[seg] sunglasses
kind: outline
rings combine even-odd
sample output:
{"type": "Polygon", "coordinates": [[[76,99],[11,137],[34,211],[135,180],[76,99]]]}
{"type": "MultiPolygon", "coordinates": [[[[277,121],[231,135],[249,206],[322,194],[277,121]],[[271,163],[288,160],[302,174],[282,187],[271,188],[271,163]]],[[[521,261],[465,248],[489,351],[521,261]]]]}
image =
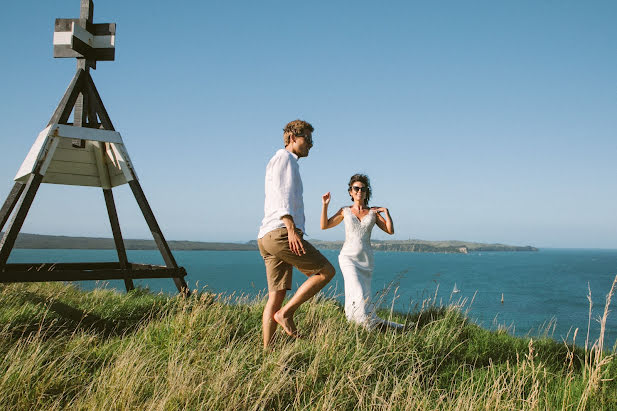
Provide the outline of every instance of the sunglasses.
{"type": "Polygon", "coordinates": [[[350,188],[352,188],[354,192],[359,192],[357,191],[366,192],[364,193],[368,192],[368,187],[353,186],[350,188]]]}

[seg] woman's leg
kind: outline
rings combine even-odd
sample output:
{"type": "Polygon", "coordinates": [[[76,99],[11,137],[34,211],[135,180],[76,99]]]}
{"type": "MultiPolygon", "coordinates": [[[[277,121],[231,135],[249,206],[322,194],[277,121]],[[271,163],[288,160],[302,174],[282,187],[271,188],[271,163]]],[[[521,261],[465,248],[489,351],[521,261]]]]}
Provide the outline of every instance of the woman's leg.
{"type": "Polygon", "coordinates": [[[348,320],[363,325],[367,325],[368,315],[367,307],[368,299],[367,297],[371,290],[366,291],[366,281],[354,265],[349,264],[345,264],[341,266],[341,271],[344,279],[345,297],[345,313],[348,320]]]}

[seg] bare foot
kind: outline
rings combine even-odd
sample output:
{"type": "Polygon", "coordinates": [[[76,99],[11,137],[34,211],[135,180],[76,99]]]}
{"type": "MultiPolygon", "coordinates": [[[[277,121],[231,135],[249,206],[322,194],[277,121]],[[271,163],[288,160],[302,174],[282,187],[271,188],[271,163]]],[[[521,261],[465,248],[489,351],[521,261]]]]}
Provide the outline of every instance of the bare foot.
{"type": "Polygon", "coordinates": [[[292,317],[288,318],[284,317],[278,310],[273,317],[275,321],[279,324],[288,335],[294,337],[299,338],[296,327],[292,317]]]}

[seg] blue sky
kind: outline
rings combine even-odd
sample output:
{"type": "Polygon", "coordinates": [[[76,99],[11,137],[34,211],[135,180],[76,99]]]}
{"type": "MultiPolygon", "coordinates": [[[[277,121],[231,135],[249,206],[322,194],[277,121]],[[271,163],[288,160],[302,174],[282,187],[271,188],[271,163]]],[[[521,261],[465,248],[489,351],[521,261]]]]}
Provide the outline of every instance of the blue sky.
{"type": "MultiPolygon", "coordinates": [[[[308,234],[317,239],[343,239],[342,226],[322,233],[318,225],[322,193],[332,191],[332,212],[347,203],[346,182],[357,171],[371,176],[374,204],[389,207],[395,222],[395,239],[459,240],[553,247],[617,248],[617,6],[614,1],[439,1],[342,2],[220,1],[151,2],[95,0],[94,22],[117,22],[116,62],[100,62],[92,75],[115,126],[122,135],[157,219],[168,240],[245,241],[255,238],[263,214],[263,174],[268,160],[282,144],[282,126],[299,117],[315,125],[315,145],[309,157],[301,160],[308,234]]],[[[53,19],[79,17],[79,0],[47,2],[24,0],[3,5],[4,58],[0,70],[0,88],[3,97],[0,178],[0,200],[5,200],[13,178],[36,136],[46,125],[75,71],[75,59],[52,59],[53,19]]],[[[111,236],[101,189],[50,185],[42,185],[22,231],[46,234],[111,236]]],[[[149,232],[127,185],[114,190],[123,233],[126,238],[150,238],[149,232]]],[[[374,232],[376,238],[385,239],[387,234],[374,232]]]]}

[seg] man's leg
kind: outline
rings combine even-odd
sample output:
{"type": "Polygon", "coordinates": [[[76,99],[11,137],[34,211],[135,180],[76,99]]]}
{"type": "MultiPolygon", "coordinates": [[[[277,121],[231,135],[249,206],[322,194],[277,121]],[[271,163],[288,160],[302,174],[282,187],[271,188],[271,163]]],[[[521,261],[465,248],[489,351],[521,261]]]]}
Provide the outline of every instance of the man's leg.
{"type": "Polygon", "coordinates": [[[262,321],[263,327],[263,333],[264,349],[268,347],[271,341],[277,326],[277,322],[273,318],[275,313],[280,309],[286,294],[286,290],[278,290],[268,292],[268,300],[264,309],[262,321]]]}
{"type": "Polygon", "coordinates": [[[329,263],[320,273],[310,276],[298,289],[294,295],[286,305],[274,313],[274,320],[281,325],[287,334],[296,336],[296,327],[293,318],[295,312],[301,304],[307,301],[323,288],[335,275],[335,268],[329,263]]]}

